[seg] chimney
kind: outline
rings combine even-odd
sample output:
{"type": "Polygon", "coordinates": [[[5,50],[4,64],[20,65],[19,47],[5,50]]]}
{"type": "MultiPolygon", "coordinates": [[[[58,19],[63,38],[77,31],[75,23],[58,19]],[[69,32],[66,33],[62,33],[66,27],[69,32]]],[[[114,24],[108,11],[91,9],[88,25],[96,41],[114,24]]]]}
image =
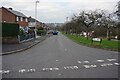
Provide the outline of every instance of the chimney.
{"type": "Polygon", "coordinates": [[[8,9],[12,10],[14,9],[10,8],[8,9]]]}

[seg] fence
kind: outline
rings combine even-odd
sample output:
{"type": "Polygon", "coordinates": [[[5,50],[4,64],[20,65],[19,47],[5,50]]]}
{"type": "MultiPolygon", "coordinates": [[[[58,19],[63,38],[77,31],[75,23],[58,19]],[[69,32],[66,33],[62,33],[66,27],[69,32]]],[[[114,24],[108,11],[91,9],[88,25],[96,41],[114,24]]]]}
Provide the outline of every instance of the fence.
{"type": "Polygon", "coordinates": [[[30,39],[35,38],[35,34],[33,33],[31,34],[19,35],[18,36],[19,41],[24,41],[30,39]]]}

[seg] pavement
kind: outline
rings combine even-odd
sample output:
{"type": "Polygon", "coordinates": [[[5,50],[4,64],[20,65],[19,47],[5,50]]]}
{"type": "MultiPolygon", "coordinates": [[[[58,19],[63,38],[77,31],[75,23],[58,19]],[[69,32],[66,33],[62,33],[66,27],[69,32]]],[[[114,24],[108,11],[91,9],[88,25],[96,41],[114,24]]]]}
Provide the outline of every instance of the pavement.
{"type": "Polygon", "coordinates": [[[2,73],[2,77],[5,78],[117,78],[120,76],[118,71],[118,67],[120,66],[118,55],[118,52],[113,51],[109,51],[100,49],[93,48],[81,45],[78,44],[69,39],[65,36],[60,33],[58,35],[54,35],[46,39],[37,45],[31,48],[21,52],[16,53],[18,54],[3,55],[2,58],[2,70],[0,70],[0,73],[2,73]]]}
{"type": "Polygon", "coordinates": [[[0,55],[6,55],[19,52],[26,50],[34,46],[44,40],[46,40],[44,39],[51,36],[49,35],[45,35],[47,36],[40,36],[35,39],[33,39],[19,43],[20,44],[2,44],[2,53],[0,55]]]}

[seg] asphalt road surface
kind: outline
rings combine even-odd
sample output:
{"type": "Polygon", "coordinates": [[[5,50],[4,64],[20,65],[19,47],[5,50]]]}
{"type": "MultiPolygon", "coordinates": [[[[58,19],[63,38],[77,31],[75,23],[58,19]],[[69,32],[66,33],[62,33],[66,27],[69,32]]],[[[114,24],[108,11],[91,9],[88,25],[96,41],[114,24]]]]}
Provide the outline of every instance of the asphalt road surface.
{"type": "Polygon", "coordinates": [[[72,41],[60,33],[58,35],[54,35],[44,41],[33,47],[32,48],[25,51],[13,54],[8,55],[4,55],[2,58],[2,70],[0,70],[0,73],[3,73],[3,78],[117,78],[118,76],[118,69],[119,65],[118,58],[118,53],[113,51],[109,51],[100,49],[92,48],[80,45],[72,41]]]}

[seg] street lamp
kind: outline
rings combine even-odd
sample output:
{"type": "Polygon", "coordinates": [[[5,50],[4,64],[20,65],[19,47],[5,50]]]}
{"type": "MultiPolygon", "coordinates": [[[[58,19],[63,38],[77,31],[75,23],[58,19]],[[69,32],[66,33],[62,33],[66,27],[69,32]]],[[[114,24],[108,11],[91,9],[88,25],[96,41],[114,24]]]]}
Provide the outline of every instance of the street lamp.
{"type": "Polygon", "coordinates": [[[35,37],[37,38],[38,37],[37,34],[37,27],[36,29],[37,25],[37,3],[39,3],[39,1],[36,1],[35,4],[35,37]]]}

